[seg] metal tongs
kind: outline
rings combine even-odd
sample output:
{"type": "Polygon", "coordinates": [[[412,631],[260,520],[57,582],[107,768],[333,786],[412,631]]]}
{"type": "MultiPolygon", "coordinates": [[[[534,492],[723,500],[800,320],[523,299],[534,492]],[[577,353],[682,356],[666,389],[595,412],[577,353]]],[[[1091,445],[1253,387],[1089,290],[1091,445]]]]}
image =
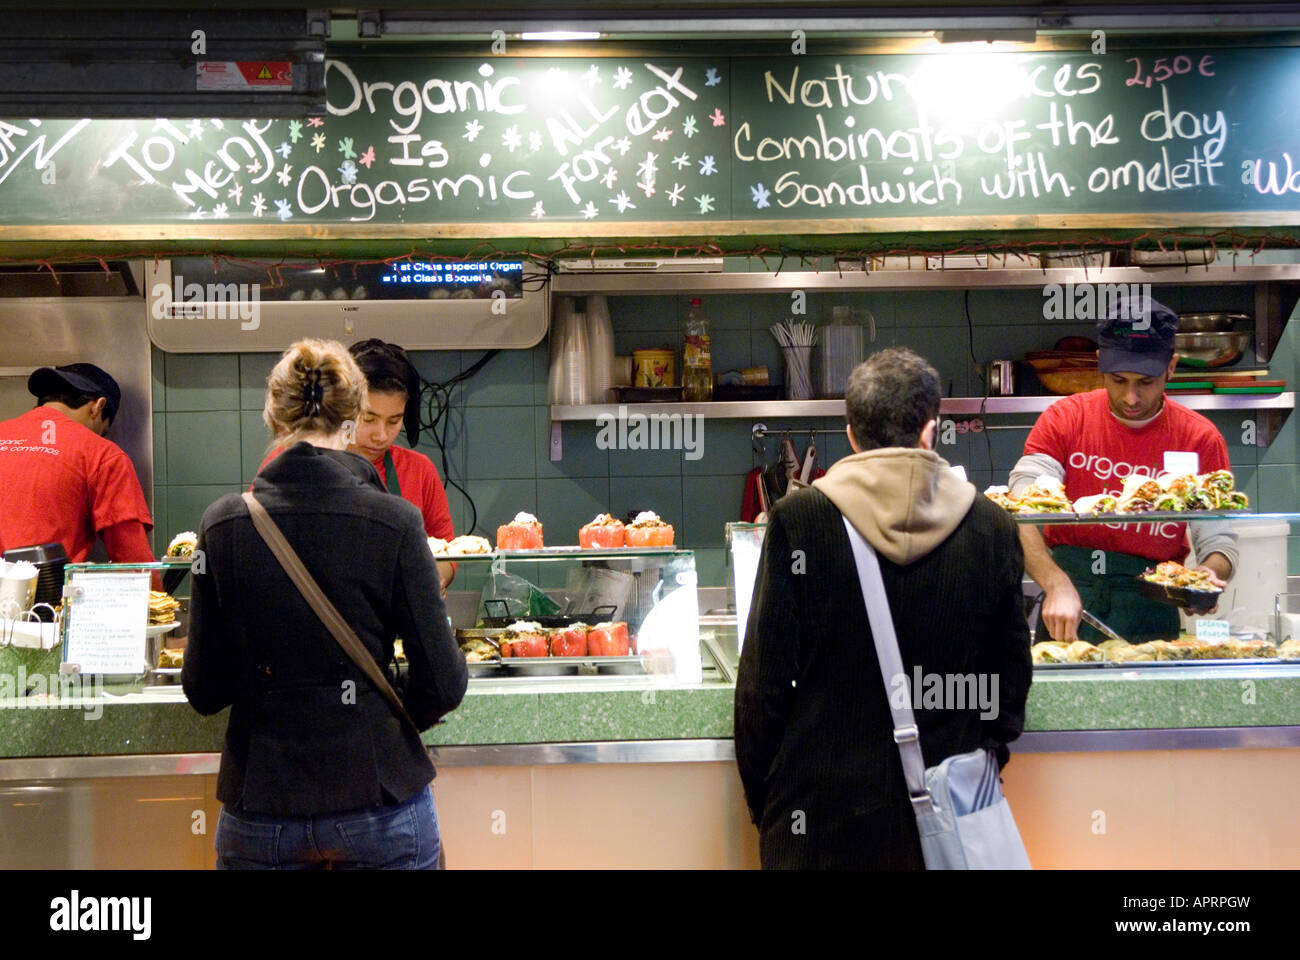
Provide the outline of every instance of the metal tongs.
{"type": "Polygon", "coordinates": [[[1083,621],[1087,623],[1099,631],[1107,637],[1122,642],[1127,642],[1119,634],[1106,624],[1088,611],[1084,609],[1081,614],[1083,621]]]}

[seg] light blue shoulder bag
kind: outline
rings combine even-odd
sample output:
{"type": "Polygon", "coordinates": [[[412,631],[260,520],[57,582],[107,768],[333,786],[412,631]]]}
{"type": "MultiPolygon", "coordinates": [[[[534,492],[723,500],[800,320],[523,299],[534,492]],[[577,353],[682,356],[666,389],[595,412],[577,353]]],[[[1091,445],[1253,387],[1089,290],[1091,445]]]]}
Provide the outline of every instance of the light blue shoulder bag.
{"type": "Polygon", "coordinates": [[[947,758],[937,766],[925,769],[910,693],[876,553],[848,519],[844,518],[856,565],[893,721],[893,735],[900,753],[906,783],[916,820],[927,870],[1032,869],[1008,803],[1002,793],[996,756],[984,748],[947,758]],[[892,696],[901,676],[909,697],[892,696]]]}

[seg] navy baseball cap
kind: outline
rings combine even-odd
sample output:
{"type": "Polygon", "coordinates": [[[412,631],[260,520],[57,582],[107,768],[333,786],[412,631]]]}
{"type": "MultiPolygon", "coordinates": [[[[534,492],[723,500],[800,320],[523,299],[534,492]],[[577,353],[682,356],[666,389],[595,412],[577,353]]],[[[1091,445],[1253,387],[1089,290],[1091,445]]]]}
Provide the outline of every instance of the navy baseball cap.
{"type": "Polygon", "coordinates": [[[1104,373],[1134,373],[1150,377],[1161,376],[1167,369],[1174,353],[1178,319],[1173,311],[1156,301],[1139,293],[1131,296],[1125,289],[1116,300],[1108,304],[1108,314],[1097,325],[1099,345],[1099,372],[1104,373]]]}
{"type": "Polygon", "coordinates": [[[98,366],[88,363],[77,363],[56,367],[43,367],[33,372],[29,378],[28,391],[38,399],[56,394],[72,392],[107,398],[103,416],[109,421],[113,421],[120,406],[121,394],[118,384],[112,376],[98,366]]]}

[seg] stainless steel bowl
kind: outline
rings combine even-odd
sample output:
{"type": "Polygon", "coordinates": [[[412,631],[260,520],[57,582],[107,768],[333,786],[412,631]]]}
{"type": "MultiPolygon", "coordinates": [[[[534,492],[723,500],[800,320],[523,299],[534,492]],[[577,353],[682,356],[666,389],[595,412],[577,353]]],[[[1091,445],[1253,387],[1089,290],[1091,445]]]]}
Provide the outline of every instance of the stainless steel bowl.
{"type": "Polygon", "coordinates": [[[1214,368],[1229,365],[1239,360],[1250,342],[1251,332],[1207,332],[1203,333],[1176,333],[1175,338],[1175,349],[1181,366],[1199,368],[1214,368]]]}
{"type": "Polygon", "coordinates": [[[1231,331],[1237,322],[1249,323],[1252,319],[1251,314],[1222,312],[1178,313],[1178,332],[1183,333],[1220,332],[1231,331]]]}

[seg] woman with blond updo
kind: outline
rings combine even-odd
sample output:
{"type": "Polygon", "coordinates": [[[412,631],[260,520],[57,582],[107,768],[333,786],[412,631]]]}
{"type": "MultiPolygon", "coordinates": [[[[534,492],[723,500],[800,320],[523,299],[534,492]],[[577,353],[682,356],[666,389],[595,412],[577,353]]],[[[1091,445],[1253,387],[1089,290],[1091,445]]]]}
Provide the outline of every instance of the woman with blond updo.
{"type": "Polygon", "coordinates": [[[430,783],[435,773],[419,735],[460,703],[467,686],[466,664],[452,636],[419,509],[387,493],[371,463],[347,450],[366,399],[366,379],[350,353],[337,341],[301,340],[285,352],[269,376],[263,417],[283,453],[261,469],[250,491],[380,670],[393,659],[394,638],[402,637],[410,671],[398,705],[390,702],[370,674],[357,665],[305,598],[254,525],[250,505],[237,493],[223,497],[205,511],[198,541],[189,639],[183,671],[184,692],[195,709],[206,716],[231,706],[217,788],[223,806],[216,833],[218,869],[433,868],[439,860],[440,836],[430,783]]]}

